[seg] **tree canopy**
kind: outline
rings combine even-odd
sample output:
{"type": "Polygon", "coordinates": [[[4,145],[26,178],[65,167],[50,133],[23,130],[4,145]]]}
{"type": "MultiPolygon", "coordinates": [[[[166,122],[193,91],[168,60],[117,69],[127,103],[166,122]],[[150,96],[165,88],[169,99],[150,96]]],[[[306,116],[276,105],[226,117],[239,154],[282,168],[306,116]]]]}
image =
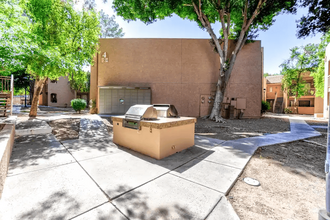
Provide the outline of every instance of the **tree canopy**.
{"type": "MultiPolygon", "coordinates": [[[[40,94],[42,88],[47,79],[57,79],[62,76],[68,76],[69,78],[76,78],[74,73],[79,73],[83,71],[83,67],[92,63],[96,52],[100,33],[100,27],[97,13],[93,10],[84,10],[78,11],[74,10],[73,1],[51,0],[30,0],[12,1],[2,0],[1,2],[6,10],[0,12],[0,33],[5,33],[0,36],[4,40],[0,44],[0,53],[2,68],[8,71],[13,71],[18,67],[26,66],[26,70],[35,81],[35,88],[34,94],[40,94]],[[7,18],[10,22],[5,22],[7,18]]],[[[39,95],[35,95],[33,98],[30,116],[35,116],[36,112],[39,95]]]]}
{"type": "Polygon", "coordinates": [[[124,33],[122,28],[120,28],[118,23],[116,23],[115,18],[115,16],[110,16],[102,10],[98,13],[100,13],[100,19],[101,33],[100,38],[119,38],[124,36],[124,33]]]}
{"type": "Polygon", "coordinates": [[[8,75],[12,72],[24,68],[29,59],[33,56],[33,51],[37,49],[37,45],[35,41],[37,37],[29,31],[32,25],[27,16],[23,16],[24,12],[23,5],[22,1],[16,0],[0,0],[0,9],[1,7],[0,16],[0,69],[1,75],[8,75]]]}
{"type": "Polygon", "coordinates": [[[303,16],[298,22],[297,26],[299,30],[298,31],[297,35],[299,38],[306,37],[310,35],[313,35],[317,33],[321,33],[324,34],[330,30],[330,1],[328,0],[303,0],[302,2],[302,6],[304,7],[308,7],[309,10],[307,15],[303,16]]]}
{"type": "Polygon", "coordinates": [[[315,71],[319,63],[319,59],[317,55],[318,49],[318,45],[313,44],[309,44],[302,47],[295,47],[290,49],[291,53],[290,58],[281,64],[282,69],[281,74],[283,74],[282,85],[282,90],[286,92],[291,96],[295,96],[295,106],[297,105],[296,100],[307,93],[310,88],[306,88],[306,83],[303,79],[303,73],[309,73],[315,71]]]}
{"type": "Polygon", "coordinates": [[[317,55],[319,59],[319,63],[317,68],[311,73],[311,76],[313,76],[315,89],[316,89],[316,96],[324,98],[324,83],[325,65],[325,61],[324,63],[326,48],[327,46],[330,42],[330,31],[329,31],[324,35],[323,35],[321,39],[321,43],[319,45],[317,55]]]}
{"type": "Polygon", "coordinates": [[[212,40],[213,48],[219,55],[220,67],[214,104],[210,117],[212,119],[221,122],[222,120],[220,112],[225,91],[238,54],[248,39],[255,39],[259,30],[266,30],[275,22],[274,17],[282,11],[295,12],[296,0],[155,0],[151,1],[139,0],[113,0],[113,7],[118,14],[128,21],[139,19],[147,25],[175,14],[184,19],[196,22],[200,27],[208,32],[212,40]],[[216,22],[220,22],[221,28],[215,33],[211,25],[216,22]],[[235,39],[233,49],[229,49],[229,39],[235,39]]]}

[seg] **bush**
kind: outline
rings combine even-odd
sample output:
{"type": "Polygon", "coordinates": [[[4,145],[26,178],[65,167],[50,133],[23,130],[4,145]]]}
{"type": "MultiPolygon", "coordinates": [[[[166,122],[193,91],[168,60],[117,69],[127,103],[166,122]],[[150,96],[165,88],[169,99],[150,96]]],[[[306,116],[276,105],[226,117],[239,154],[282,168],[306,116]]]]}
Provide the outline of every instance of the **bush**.
{"type": "Polygon", "coordinates": [[[86,101],[83,99],[74,99],[72,100],[71,101],[71,105],[72,107],[75,111],[80,113],[80,111],[85,109],[87,105],[86,101]]]}
{"type": "Polygon", "coordinates": [[[291,109],[287,108],[284,109],[285,114],[292,114],[292,113],[291,109]]]}
{"type": "Polygon", "coordinates": [[[262,102],[262,111],[265,111],[270,110],[271,107],[269,102],[263,101],[262,102]]]}

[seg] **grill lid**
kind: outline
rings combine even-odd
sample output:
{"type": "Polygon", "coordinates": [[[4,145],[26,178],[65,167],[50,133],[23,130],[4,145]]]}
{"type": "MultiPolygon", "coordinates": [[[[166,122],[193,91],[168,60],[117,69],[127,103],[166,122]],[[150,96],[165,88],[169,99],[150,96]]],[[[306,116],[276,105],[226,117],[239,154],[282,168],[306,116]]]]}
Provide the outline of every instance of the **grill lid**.
{"type": "Polygon", "coordinates": [[[171,117],[179,117],[178,114],[178,113],[174,105],[166,104],[154,104],[153,106],[157,111],[157,116],[160,117],[168,118],[171,117]]]}
{"type": "Polygon", "coordinates": [[[148,119],[150,120],[157,119],[157,112],[155,108],[151,105],[134,105],[129,108],[125,115],[125,119],[132,119],[139,120],[148,119]]]}

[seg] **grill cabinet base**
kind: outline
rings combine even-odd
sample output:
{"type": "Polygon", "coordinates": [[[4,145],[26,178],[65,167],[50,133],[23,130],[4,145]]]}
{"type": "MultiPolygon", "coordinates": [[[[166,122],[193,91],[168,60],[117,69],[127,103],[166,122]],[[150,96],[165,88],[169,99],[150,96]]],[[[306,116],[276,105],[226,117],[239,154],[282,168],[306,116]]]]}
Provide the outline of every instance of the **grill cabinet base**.
{"type": "Polygon", "coordinates": [[[188,148],[194,145],[194,136],[196,119],[191,117],[169,118],[159,118],[154,121],[141,120],[140,123],[139,130],[123,127],[123,122],[124,116],[112,116],[113,124],[113,142],[123,147],[125,147],[157,159],[161,159],[188,148]]]}

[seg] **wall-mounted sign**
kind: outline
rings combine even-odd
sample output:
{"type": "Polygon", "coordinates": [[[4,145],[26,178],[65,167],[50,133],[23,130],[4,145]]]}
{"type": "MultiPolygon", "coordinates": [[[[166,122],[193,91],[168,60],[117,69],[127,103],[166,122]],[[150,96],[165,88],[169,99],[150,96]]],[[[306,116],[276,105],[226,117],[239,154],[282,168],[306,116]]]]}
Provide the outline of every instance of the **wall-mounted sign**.
{"type": "Polygon", "coordinates": [[[105,51],[102,55],[101,61],[102,63],[107,62],[108,62],[107,54],[105,51]]]}

